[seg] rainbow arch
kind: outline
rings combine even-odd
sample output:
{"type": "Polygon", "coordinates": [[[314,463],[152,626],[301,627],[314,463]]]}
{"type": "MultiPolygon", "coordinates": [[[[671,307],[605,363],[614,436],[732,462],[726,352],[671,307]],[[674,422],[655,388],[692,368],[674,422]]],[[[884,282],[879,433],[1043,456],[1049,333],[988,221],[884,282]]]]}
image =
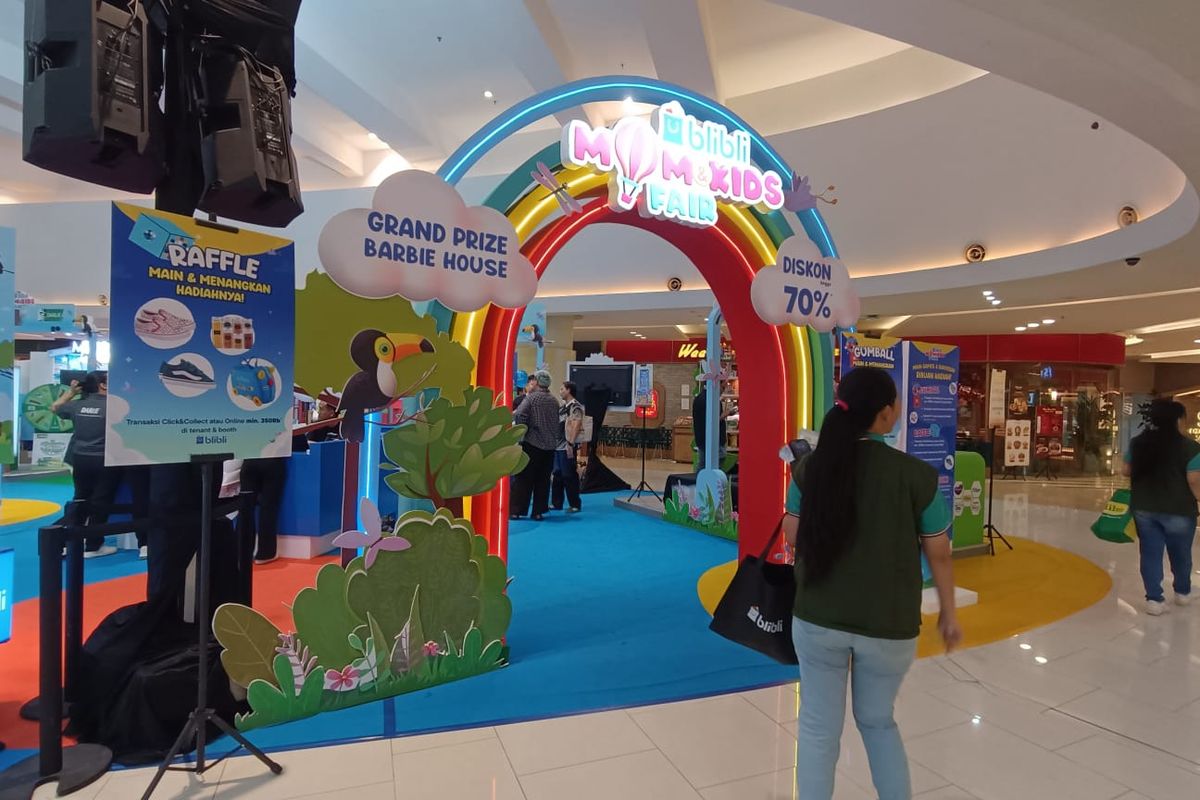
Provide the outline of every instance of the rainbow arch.
{"type": "MultiPolygon", "coordinates": [[[[770,326],[760,321],[749,304],[749,284],[757,270],[774,263],[780,242],[796,233],[785,214],[719,203],[719,223],[709,228],[692,228],[609,209],[604,199],[608,176],[562,165],[557,143],[535,154],[500,183],[483,203],[504,213],[515,227],[524,252],[541,275],[561,248],[585,226],[599,222],[623,224],[644,229],[672,243],[693,261],[712,287],[740,352],[740,374],[743,384],[740,551],[757,553],[779,518],[787,474],[775,453],[800,428],[813,427],[832,403],[832,337],[806,328],[770,326]],[[586,205],[582,214],[550,219],[560,209],[553,195],[528,177],[538,161],[548,164],[570,193],[586,205]]],[[[478,131],[447,159],[437,174],[454,185],[493,147],[534,121],[584,103],[624,100],[655,105],[675,100],[692,116],[748,131],[752,140],[751,157],[758,166],[789,176],[792,170],[764,138],[729,109],[683,87],[643,77],[607,76],[575,82],[538,94],[506,110],[478,131]]],[[[510,390],[516,334],[522,312],[490,306],[477,312],[456,313],[435,304],[429,310],[444,330],[476,357],[474,383],[505,393],[510,390]]],[[[507,559],[508,481],[504,481],[493,490],[469,499],[463,511],[496,554],[507,559]]],[[[837,257],[837,250],[819,212],[814,209],[791,216],[826,257],[837,257]]]]}

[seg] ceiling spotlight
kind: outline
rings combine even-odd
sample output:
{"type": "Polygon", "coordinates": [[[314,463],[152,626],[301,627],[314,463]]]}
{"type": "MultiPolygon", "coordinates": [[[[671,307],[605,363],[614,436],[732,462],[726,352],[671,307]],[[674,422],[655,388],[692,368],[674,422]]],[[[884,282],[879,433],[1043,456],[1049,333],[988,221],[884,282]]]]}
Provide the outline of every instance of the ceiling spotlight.
{"type": "Polygon", "coordinates": [[[368,139],[373,142],[378,142],[379,138],[377,134],[373,132],[368,132],[368,139]]]}
{"type": "Polygon", "coordinates": [[[1042,324],[1045,325],[1050,325],[1055,324],[1056,320],[1047,318],[1042,320],[1042,324]]]}
{"type": "Polygon", "coordinates": [[[992,290],[983,290],[982,293],[984,297],[989,297],[989,298],[994,294],[992,290]]]}
{"type": "Polygon", "coordinates": [[[1023,332],[1026,330],[1026,326],[1017,326],[1013,329],[1017,332],[1023,332]]]}
{"type": "MultiPolygon", "coordinates": [[[[1195,338],[1194,343],[1199,344],[1200,344],[1200,339],[1196,339],[1195,338]]],[[[1138,339],[1138,343],[1139,342],[1143,340],[1138,339]]],[[[1127,339],[1127,344],[1129,343],[1127,339]]],[[[1136,337],[1131,337],[1134,338],[1138,338],[1136,337]]]]}
{"type": "Polygon", "coordinates": [[[638,332],[636,331],[630,331],[629,333],[632,335],[638,335],[638,332]]]}
{"type": "Polygon", "coordinates": [[[991,300],[991,305],[996,306],[1000,305],[1002,301],[999,299],[995,298],[991,300]]]}
{"type": "Polygon", "coordinates": [[[494,96],[493,92],[490,90],[484,90],[483,92],[483,96],[488,99],[492,99],[494,96]]]}
{"type": "Polygon", "coordinates": [[[1035,322],[1030,322],[1025,326],[1028,328],[1035,328],[1039,327],[1039,323],[1035,322]]]}
{"type": "MultiPolygon", "coordinates": [[[[1137,335],[1134,335],[1126,337],[1125,342],[1125,346],[1134,346],[1141,343],[1145,340],[1137,335]]],[[[1200,340],[1195,340],[1199,343],[1200,343],[1200,340]]]]}

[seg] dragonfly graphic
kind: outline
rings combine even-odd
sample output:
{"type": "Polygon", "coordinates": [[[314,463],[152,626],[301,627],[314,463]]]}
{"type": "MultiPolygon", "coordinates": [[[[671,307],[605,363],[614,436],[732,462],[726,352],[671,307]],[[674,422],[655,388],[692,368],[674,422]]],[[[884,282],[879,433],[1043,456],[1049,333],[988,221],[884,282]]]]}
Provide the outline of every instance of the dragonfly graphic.
{"type": "Polygon", "coordinates": [[[544,163],[540,161],[536,163],[537,170],[530,173],[533,180],[549,191],[557,200],[564,214],[569,215],[581,213],[583,209],[579,203],[569,192],[566,186],[560,182],[551,170],[544,163]]]}
{"type": "Polygon", "coordinates": [[[789,211],[796,212],[810,210],[815,208],[818,200],[835,206],[838,202],[837,198],[826,198],[826,194],[836,189],[835,185],[829,185],[824,192],[815,196],[809,184],[809,177],[793,174],[792,178],[791,189],[784,192],[784,208],[789,211]]]}

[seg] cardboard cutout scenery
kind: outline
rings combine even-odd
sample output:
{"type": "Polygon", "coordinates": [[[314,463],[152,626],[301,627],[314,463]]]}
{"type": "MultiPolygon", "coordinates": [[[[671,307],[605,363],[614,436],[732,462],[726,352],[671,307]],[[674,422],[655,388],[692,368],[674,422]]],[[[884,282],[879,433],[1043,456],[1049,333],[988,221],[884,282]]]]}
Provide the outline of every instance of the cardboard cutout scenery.
{"type": "Polygon", "coordinates": [[[419,398],[418,409],[382,436],[387,487],[408,498],[431,501],[436,510],[405,512],[389,531],[369,498],[359,500],[361,530],[344,531],[333,544],[361,551],[346,567],[330,563],[319,571],[315,586],[301,590],[292,604],[292,630],[281,631],[253,608],[229,603],[217,609],[213,625],[230,679],[246,689],[251,711],[235,720],[243,731],[377,700],[492,671],[508,663],[504,637],[512,615],[506,566],[461,514],[462,498],[491,489],[502,477],[520,471],[528,461],[520,445],[526,428],[513,425],[511,409],[487,389],[470,385],[474,361],[466,349],[439,331],[433,318],[418,315],[409,299],[452,300],[460,306],[519,301],[504,277],[458,268],[461,260],[448,249],[445,263],[412,242],[425,236],[428,246],[466,241],[472,234],[461,226],[474,221],[476,247],[491,247],[506,260],[505,274],[514,280],[528,264],[517,252],[515,231],[465,206],[451,187],[427,174],[410,171],[388,178],[375,197],[378,210],[345,212],[334,217],[322,232],[320,248],[327,273],[310,273],[297,295],[297,382],[309,393],[342,386],[343,430],[351,440],[362,440],[365,413],[389,407],[401,398],[419,398]],[[427,187],[434,199],[425,207],[406,194],[412,186],[427,187]],[[383,269],[361,263],[362,258],[380,259],[385,243],[389,254],[383,269]],[[388,215],[374,230],[374,215],[388,215]],[[409,215],[422,208],[420,224],[409,215]]]}

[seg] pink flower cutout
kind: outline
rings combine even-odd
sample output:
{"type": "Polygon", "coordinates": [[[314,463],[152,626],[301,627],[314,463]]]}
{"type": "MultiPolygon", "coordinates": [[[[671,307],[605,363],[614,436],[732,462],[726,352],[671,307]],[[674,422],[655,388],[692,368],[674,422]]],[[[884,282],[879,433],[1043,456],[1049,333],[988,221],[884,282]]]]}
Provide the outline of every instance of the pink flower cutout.
{"type": "Polygon", "coordinates": [[[376,506],[367,496],[360,499],[359,512],[365,531],[347,531],[338,535],[333,541],[334,546],[352,549],[365,549],[364,563],[369,570],[380,551],[398,552],[409,549],[412,543],[399,536],[383,536],[381,518],[376,506]]]}
{"type": "Polygon", "coordinates": [[[731,517],[732,521],[736,523],[739,519],[739,515],[738,511],[735,511],[731,512],[731,517]]]}
{"type": "Polygon", "coordinates": [[[332,669],[327,670],[325,674],[324,689],[338,692],[344,692],[353,690],[360,684],[360,676],[358,670],[351,665],[340,670],[332,669]]]}
{"type": "Polygon", "coordinates": [[[691,519],[695,521],[699,521],[701,517],[701,509],[696,506],[689,506],[689,515],[691,519]]]}
{"type": "Polygon", "coordinates": [[[439,646],[436,642],[430,641],[423,645],[423,651],[426,657],[438,656],[442,654],[442,652],[439,646]]]}

